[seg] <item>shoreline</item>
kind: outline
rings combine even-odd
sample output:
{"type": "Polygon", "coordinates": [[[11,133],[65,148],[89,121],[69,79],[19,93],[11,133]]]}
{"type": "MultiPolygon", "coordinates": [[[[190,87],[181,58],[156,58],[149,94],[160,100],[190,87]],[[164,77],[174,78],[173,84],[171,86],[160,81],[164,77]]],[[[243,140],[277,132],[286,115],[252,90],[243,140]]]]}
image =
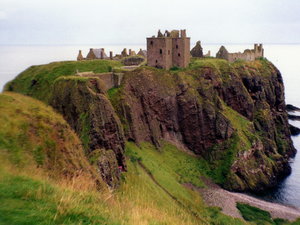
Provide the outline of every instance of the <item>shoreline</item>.
{"type": "Polygon", "coordinates": [[[293,221],[300,217],[300,208],[284,205],[278,203],[274,203],[263,200],[241,193],[231,192],[226,190],[206,179],[203,179],[207,187],[202,188],[196,187],[191,184],[184,184],[184,186],[197,191],[201,194],[205,203],[209,206],[221,207],[222,213],[237,218],[243,219],[239,211],[236,207],[237,202],[245,203],[269,212],[273,218],[279,218],[286,219],[290,221],[293,221]]]}

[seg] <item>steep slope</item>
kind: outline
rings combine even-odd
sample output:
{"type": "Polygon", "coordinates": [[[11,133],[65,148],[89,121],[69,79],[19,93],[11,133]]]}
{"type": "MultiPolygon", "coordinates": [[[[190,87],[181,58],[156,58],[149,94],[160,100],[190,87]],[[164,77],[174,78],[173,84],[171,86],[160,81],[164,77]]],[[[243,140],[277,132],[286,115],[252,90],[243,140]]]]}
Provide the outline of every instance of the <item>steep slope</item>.
{"type": "Polygon", "coordinates": [[[105,96],[103,87],[100,80],[74,76],[78,72],[91,71],[99,73],[111,71],[114,67],[118,68],[122,65],[118,62],[109,60],[90,60],[92,61],[69,62],[61,62],[51,63],[47,65],[33,66],[23,72],[11,82],[6,85],[5,89],[32,96],[49,104],[62,114],[66,120],[79,136],[83,143],[86,153],[90,159],[97,167],[104,181],[112,187],[118,186],[120,177],[118,166],[126,169],[124,158],[124,141],[123,130],[111,104],[105,96]]]}
{"type": "MultiPolygon", "coordinates": [[[[82,144],[66,122],[48,106],[36,100],[14,93],[6,92],[0,95],[0,120],[1,124],[0,135],[0,224],[123,224],[127,225],[152,224],[225,224],[232,225],[249,224],[244,221],[223,215],[219,208],[207,207],[203,202],[198,192],[187,188],[185,184],[190,184],[201,188],[205,186],[199,178],[210,174],[211,170],[206,160],[201,157],[181,151],[173,145],[161,140],[159,152],[151,143],[142,143],[138,146],[130,141],[126,143],[125,151],[128,172],[123,172],[121,186],[114,192],[108,192],[102,183],[98,173],[87,161],[84,156],[82,144]],[[100,192],[98,187],[102,187],[100,192]]],[[[91,161],[95,160],[91,156],[91,161]]]]}
{"type": "Polygon", "coordinates": [[[99,158],[96,163],[104,180],[112,187],[116,187],[119,183],[119,178],[120,176],[118,167],[126,168],[124,153],[124,149],[125,143],[123,131],[121,124],[110,102],[107,98],[101,87],[101,82],[99,79],[75,77],[61,77],[55,81],[55,82],[50,103],[57,111],[61,113],[71,126],[80,136],[84,146],[89,155],[90,158],[99,158]]]}
{"type": "Polygon", "coordinates": [[[219,209],[205,207],[198,193],[185,188],[181,183],[190,182],[199,186],[204,186],[198,178],[205,170],[205,161],[202,170],[197,170],[202,161],[185,153],[166,143],[159,153],[152,145],[144,143],[141,148],[132,143],[127,143],[126,150],[129,172],[122,174],[123,182],[116,192],[108,192],[99,175],[86,159],[81,142],[60,115],[54,112],[52,108],[32,98],[11,92],[6,92],[0,95],[0,203],[0,224],[123,224],[127,225],[142,224],[210,224],[214,223],[231,224],[245,224],[240,220],[231,218],[222,214],[219,209]],[[183,163],[187,166],[181,169],[183,163]],[[162,169],[158,167],[163,163],[162,169]]]}
{"type": "Polygon", "coordinates": [[[32,165],[32,167],[42,168],[44,172],[54,179],[73,179],[74,177],[83,176],[99,185],[99,188],[106,188],[101,178],[87,160],[84,154],[81,142],[61,116],[54,112],[52,108],[34,99],[14,93],[6,92],[0,95],[0,121],[1,125],[0,130],[0,145],[1,155],[8,158],[12,163],[21,168],[28,165],[32,165]]]}
{"type": "Polygon", "coordinates": [[[269,62],[263,59],[252,62],[237,62],[232,64],[223,60],[205,59],[194,61],[189,68],[171,72],[144,67],[129,73],[125,76],[122,87],[110,93],[111,99],[124,126],[127,139],[132,140],[138,143],[145,141],[151,142],[159,148],[161,140],[168,140],[195,153],[204,157],[210,164],[212,170],[211,175],[216,182],[231,190],[246,191],[261,191],[277,184],[279,180],[290,172],[288,158],[294,155],[295,151],[290,136],[285,108],[283,83],[279,71],[269,62]]]}

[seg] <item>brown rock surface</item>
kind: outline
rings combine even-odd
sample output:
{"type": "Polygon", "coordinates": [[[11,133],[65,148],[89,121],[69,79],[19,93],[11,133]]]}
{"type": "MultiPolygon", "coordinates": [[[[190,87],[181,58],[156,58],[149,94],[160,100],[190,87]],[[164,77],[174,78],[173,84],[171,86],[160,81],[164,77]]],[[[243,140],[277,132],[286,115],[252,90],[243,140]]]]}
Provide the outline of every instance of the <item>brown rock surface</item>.
{"type": "MultiPolygon", "coordinates": [[[[108,163],[103,163],[101,162],[111,160],[111,165],[117,164],[118,165],[125,169],[124,144],[124,137],[122,128],[119,120],[111,104],[102,90],[103,90],[100,80],[93,78],[82,81],[71,79],[61,79],[57,81],[53,92],[53,96],[50,103],[55,109],[63,115],[66,120],[81,138],[85,149],[89,155],[91,153],[97,149],[102,149],[102,151],[107,151],[111,149],[110,157],[107,157],[107,154],[102,154],[105,159],[100,159],[98,165],[104,165],[108,163]],[[113,162],[116,158],[117,163],[113,162]],[[115,157],[112,156],[113,153],[115,157]]],[[[100,167],[99,171],[107,169],[100,167]]],[[[108,174],[105,172],[100,175],[108,174]]],[[[105,175],[102,179],[106,180],[105,175]]]]}
{"type": "Polygon", "coordinates": [[[284,89],[280,73],[271,63],[260,60],[246,65],[237,63],[232,65],[222,60],[213,60],[218,66],[209,64],[182,72],[171,72],[149,68],[140,68],[126,74],[121,88],[118,93],[118,97],[112,100],[125,129],[126,138],[139,143],[145,141],[151,142],[159,148],[161,140],[168,140],[176,144],[204,157],[209,163],[215,174],[215,180],[226,188],[232,190],[259,192],[274,186],[291,171],[287,159],[296,153],[291,140],[284,100],[284,89]]]}

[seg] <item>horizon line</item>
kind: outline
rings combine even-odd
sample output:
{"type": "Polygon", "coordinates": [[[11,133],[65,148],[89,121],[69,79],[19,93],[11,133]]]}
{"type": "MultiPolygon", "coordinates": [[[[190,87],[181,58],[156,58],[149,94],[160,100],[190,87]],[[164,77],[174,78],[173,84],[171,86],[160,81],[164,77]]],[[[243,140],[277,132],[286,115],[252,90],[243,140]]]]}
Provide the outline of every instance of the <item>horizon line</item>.
{"type": "MultiPolygon", "coordinates": [[[[12,44],[4,43],[0,43],[0,46],[89,46],[93,45],[104,46],[114,46],[131,45],[142,46],[142,45],[146,46],[146,43],[65,43],[61,44],[45,43],[30,44],[22,43],[12,44]]],[[[227,42],[209,43],[205,43],[205,45],[202,41],[201,44],[202,46],[209,45],[252,45],[256,43],[257,42],[241,42],[231,43],[227,42]]],[[[261,43],[264,45],[299,45],[300,43],[300,42],[290,42],[284,43],[280,42],[276,43],[277,42],[271,43],[261,43]]],[[[195,43],[193,42],[192,42],[193,44],[195,43]]]]}

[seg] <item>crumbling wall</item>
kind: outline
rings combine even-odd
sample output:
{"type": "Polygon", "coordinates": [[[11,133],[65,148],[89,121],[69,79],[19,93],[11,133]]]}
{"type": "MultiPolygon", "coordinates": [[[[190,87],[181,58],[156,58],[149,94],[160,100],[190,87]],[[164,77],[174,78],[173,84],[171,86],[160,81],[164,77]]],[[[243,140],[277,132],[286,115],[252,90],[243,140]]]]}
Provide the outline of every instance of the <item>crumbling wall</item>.
{"type": "Polygon", "coordinates": [[[254,47],[254,49],[246,49],[243,53],[239,52],[235,53],[229,53],[224,46],[222,46],[216,55],[217,58],[220,58],[228,60],[229,62],[233,62],[237,60],[253,61],[257,58],[265,56],[264,55],[264,50],[262,44],[258,45],[259,44],[255,44],[254,47]]]}

